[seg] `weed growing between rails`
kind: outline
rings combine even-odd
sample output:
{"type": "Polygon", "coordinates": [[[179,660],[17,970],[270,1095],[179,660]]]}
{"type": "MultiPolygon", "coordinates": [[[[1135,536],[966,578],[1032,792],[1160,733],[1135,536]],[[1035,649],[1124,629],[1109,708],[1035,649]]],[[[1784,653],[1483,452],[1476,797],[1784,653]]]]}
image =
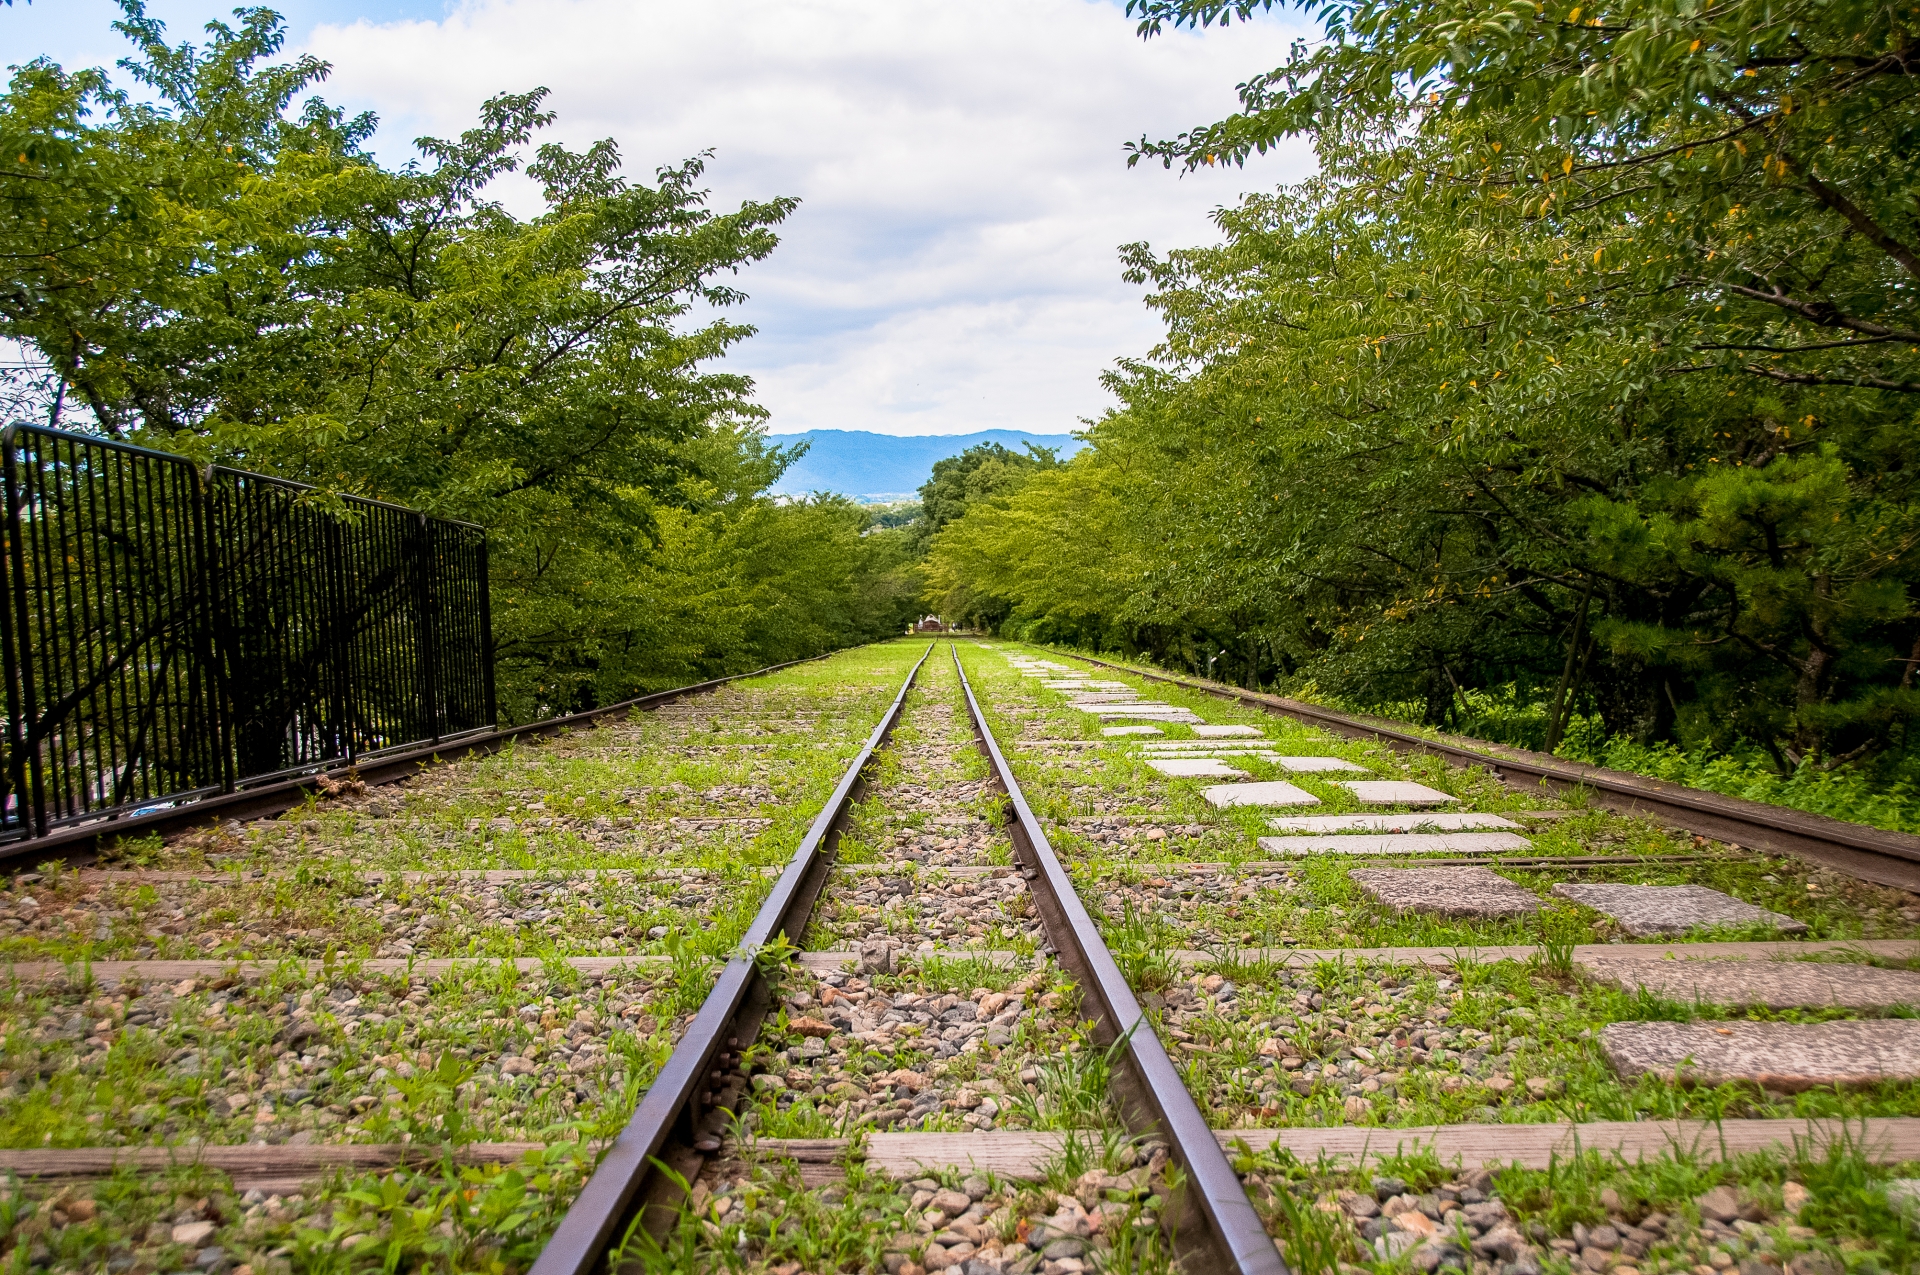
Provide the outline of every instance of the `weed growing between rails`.
{"type": "MultiPolygon", "coordinates": [[[[1347,875],[1355,868],[1382,864],[1328,853],[1279,862],[1264,857],[1164,859],[1164,842],[1147,841],[1136,827],[1127,839],[1096,840],[1069,824],[1058,839],[1083,894],[1116,920],[1139,913],[1171,947],[1193,950],[1224,944],[1307,947],[1473,947],[1538,944],[1548,939],[1586,944],[1636,940],[1608,916],[1552,894],[1558,882],[1707,886],[1802,922],[1810,939],[1916,938],[1912,895],[1839,877],[1794,860],[1731,856],[1690,863],[1622,866],[1510,866],[1490,857],[1485,865],[1536,894],[1540,910],[1532,917],[1513,919],[1458,919],[1395,911],[1374,899],[1347,875]],[[1221,870],[1191,871],[1194,862],[1223,866],[1221,870]]],[[[1703,928],[1694,937],[1719,941],[1778,939],[1777,928],[1756,924],[1703,928]]],[[[1420,857],[1393,860],[1394,867],[1421,867],[1420,857]]]]}
{"type": "Polygon", "coordinates": [[[1630,1084],[1617,1077],[1599,1047],[1598,1033],[1610,1021],[1827,1021],[1857,1016],[1834,1010],[1740,1011],[1606,988],[1515,962],[1468,964],[1455,971],[1331,959],[1305,969],[1243,963],[1208,967],[1141,998],[1172,1054],[1184,1062],[1190,1086],[1217,1127],[1356,1125],[1390,1128],[1473,1122],[1533,1122],[1698,1118],[1848,1117],[1920,1114],[1920,1096],[1909,1083],[1785,1094],[1748,1086],[1680,1086],[1644,1077],[1630,1084]]]}
{"type": "Polygon", "coordinates": [[[672,969],[585,976],[564,965],[523,974],[507,966],[468,966],[437,980],[365,974],[351,965],[318,975],[287,967],[256,981],[213,980],[123,987],[118,994],[19,987],[6,1007],[8,1083],[0,1093],[0,1147],[168,1146],[191,1140],[211,1145],[503,1141],[560,1136],[616,1118],[627,1091],[648,1084],[704,991],[710,972],[702,961],[690,987],[672,969]]]}
{"type": "Polygon", "coordinates": [[[724,1155],[705,1168],[675,1235],[642,1258],[655,1269],[876,1270],[911,1272],[958,1267],[1027,1272],[1055,1263],[1115,1255],[1131,1269],[1164,1269],[1166,1260],[1156,1229],[1155,1148],[1128,1141],[1107,1104],[1104,1052],[1090,1045],[1075,986],[1037,952],[1043,940],[1023,881],[1005,866],[1009,847],[997,826],[950,663],[929,660],[851,824],[838,865],[806,931],[806,949],[847,951],[845,966],[816,976],[793,966],[776,986],[780,1007],[747,1053],[754,1094],[724,1155]],[[1010,1129],[1073,1130],[1076,1136],[1056,1173],[1076,1170],[1053,1191],[960,1173],[893,1181],[862,1163],[864,1140],[875,1132],[953,1133],[1010,1129]],[[848,1138],[830,1185],[819,1184],[823,1167],[783,1159],[784,1139],[848,1138]]]}
{"type": "Polygon", "coordinates": [[[347,870],[314,872],[302,864],[286,877],[249,879],[237,870],[203,880],[116,880],[128,874],[69,876],[64,883],[16,880],[12,891],[0,893],[0,905],[27,922],[0,941],[0,953],[17,962],[97,960],[257,960],[288,956],[310,959],[560,957],[666,953],[668,942],[689,941],[707,956],[722,956],[738,940],[767,886],[767,874],[749,865],[731,864],[719,869],[684,869],[661,875],[637,872],[552,872],[493,882],[472,874],[388,875],[347,870]]]}
{"type": "Polygon", "coordinates": [[[13,959],[62,959],[78,982],[30,978],[22,965],[0,995],[0,1148],[254,1146],[261,1153],[345,1143],[416,1147],[426,1163],[390,1174],[321,1176],[269,1200],[208,1174],[184,1186],[163,1175],[116,1177],[118,1195],[89,1194],[106,1230],[59,1206],[62,1186],[23,1183],[13,1198],[38,1212],[21,1237],[121,1269],[254,1269],[523,1269],[672,1049],[768,884],[756,856],[780,862],[880,713],[920,648],[864,650],[746,684],[721,705],[687,700],[654,721],[640,717],[421,776],[404,790],[342,791],[288,817],[147,849],[141,872],[43,872],[14,882],[3,928],[13,959]],[[109,956],[220,958],[214,975],[85,981],[93,961],[109,956]],[[656,962],[582,971],[571,957],[656,955],[656,962]],[[468,838],[474,808],[509,807],[510,832],[486,821],[468,838]],[[477,959],[431,976],[416,963],[443,955],[477,959]],[[516,864],[487,856],[517,836],[516,864]],[[466,1148],[491,1162],[472,1165],[445,1158],[466,1148]],[[527,970],[478,958],[535,958],[527,970]],[[492,879],[469,869],[521,868],[492,879]],[[641,816],[607,815],[626,802],[641,816]]]}

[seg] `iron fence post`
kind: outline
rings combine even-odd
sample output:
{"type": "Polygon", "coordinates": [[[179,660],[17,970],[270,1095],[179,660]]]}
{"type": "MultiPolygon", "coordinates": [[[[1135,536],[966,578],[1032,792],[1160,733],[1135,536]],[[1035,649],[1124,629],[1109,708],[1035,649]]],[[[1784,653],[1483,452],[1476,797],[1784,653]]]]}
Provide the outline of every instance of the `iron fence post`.
{"type": "Polygon", "coordinates": [[[416,626],[422,704],[425,716],[426,735],[436,742],[442,737],[443,714],[439,687],[438,652],[440,628],[432,583],[434,558],[433,549],[433,526],[426,514],[420,513],[415,518],[413,541],[414,594],[417,617],[416,626]]]}
{"type": "Polygon", "coordinates": [[[8,593],[5,622],[0,625],[3,634],[9,745],[8,776],[20,823],[29,836],[45,836],[47,827],[38,741],[33,739],[32,724],[37,713],[27,633],[29,625],[28,590],[23,542],[22,492],[16,453],[17,430],[11,425],[0,431],[0,466],[5,488],[5,531],[7,550],[8,593]]]}
{"type": "Polygon", "coordinates": [[[481,613],[480,618],[484,696],[484,719],[486,725],[493,727],[498,725],[495,670],[495,647],[490,604],[490,541],[484,531],[480,533],[478,553],[478,589],[481,613]]]}
{"type": "Polygon", "coordinates": [[[189,466],[193,503],[193,535],[186,548],[187,567],[197,577],[199,602],[192,640],[209,684],[206,700],[212,721],[208,724],[223,793],[235,791],[239,782],[237,750],[232,736],[235,713],[232,701],[231,671],[220,667],[226,651],[218,639],[221,612],[225,599],[217,582],[226,578],[216,554],[217,532],[213,496],[213,465],[189,466]]]}
{"type": "Polygon", "coordinates": [[[324,591],[319,609],[323,628],[319,636],[327,669],[325,676],[330,690],[329,699],[336,756],[351,762],[358,753],[359,727],[353,692],[353,656],[346,619],[350,604],[346,537],[337,519],[322,520],[324,591]]]}

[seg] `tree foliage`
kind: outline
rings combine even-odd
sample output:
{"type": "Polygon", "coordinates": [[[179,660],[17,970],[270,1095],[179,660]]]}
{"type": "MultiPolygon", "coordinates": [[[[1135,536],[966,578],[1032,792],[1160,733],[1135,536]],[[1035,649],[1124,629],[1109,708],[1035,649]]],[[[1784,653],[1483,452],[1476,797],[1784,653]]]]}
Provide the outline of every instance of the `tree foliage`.
{"type": "MultiPolygon", "coordinates": [[[[935,536],[971,511],[977,511],[974,524],[1004,516],[1010,498],[1043,471],[1057,469],[1059,462],[1054,450],[1027,443],[1024,452],[1016,452],[997,443],[987,441],[934,463],[930,478],[919,490],[921,512],[911,528],[910,551],[923,559],[935,536]]],[[[969,588],[964,581],[950,571],[926,581],[928,602],[943,615],[969,623],[991,625],[1006,617],[1006,608],[991,596],[969,588]]]]}
{"type": "Polygon", "coordinates": [[[699,158],[659,170],[651,184],[629,179],[612,140],[577,151],[535,138],[552,119],[541,90],[495,96],[461,137],[419,139],[419,161],[388,169],[365,148],[375,120],[348,117],[308,94],[328,69],[312,57],[276,62],[284,28],[268,9],[239,10],[237,25],[209,24],[206,43],[171,45],[137,0],[123,0],[134,94],[100,70],[68,71],[43,59],[16,69],[0,110],[0,333],[43,355],[53,372],[52,420],[483,524],[492,534],[503,697],[516,716],[577,707],[675,680],[807,653],[893,627],[900,603],[870,616],[854,605],[881,571],[857,510],[828,501],[777,507],[761,495],[792,456],[765,445],[748,380],[709,367],[751,329],[723,320],[689,323],[692,306],[724,307],[740,299],[729,277],[771,252],[793,199],[748,202],[728,214],[707,207],[699,158]],[[539,190],[538,212],[514,216],[490,192],[517,173],[539,190]]]}
{"type": "MultiPolygon", "coordinates": [[[[1122,402],[1045,492],[1035,484],[1011,499],[1008,516],[1046,529],[1039,543],[964,519],[935,541],[933,571],[1002,600],[1018,625],[1178,657],[1226,648],[1243,678],[1293,677],[1365,703],[1424,701],[1429,720],[1445,720],[1463,690],[1518,683],[1550,702],[1549,739],[1577,702],[1626,739],[1764,746],[1783,768],[1898,748],[1920,703],[1914,549],[1920,530],[1913,471],[1920,386],[1920,197],[1913,7],[1673,0],[1371,0],[1306,5],[1326,34],[1241,88],[1242,112],[1161,143],[1143,139],[1132,157],[1185,165],[1244,162],[1290,134],[1311,136],[1322,164],[1316,178],[1222,211],[1220,247],[1126,257],[1169,325],[1164,344],[1110,378],[1122,402]]],[[[1257,18],[1269,4],[1134,0],[1143,31],[1257,18]]]]}

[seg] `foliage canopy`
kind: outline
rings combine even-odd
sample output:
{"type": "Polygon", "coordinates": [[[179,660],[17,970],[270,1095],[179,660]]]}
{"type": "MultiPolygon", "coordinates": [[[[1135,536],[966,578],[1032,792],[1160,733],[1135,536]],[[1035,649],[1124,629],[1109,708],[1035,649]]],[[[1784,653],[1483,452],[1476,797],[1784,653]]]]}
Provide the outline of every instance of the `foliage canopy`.
{"type": "MultiPolygon", "coordinates": [[[[1091,447],[988,518],[964,517],[935,539],[929,571],[958,595],[995,601],[1021,630],[1194,661],[1225,646],[1245,680],[1288,678],[1367,704],[1420,700],[1438,723],[1474,688],[1519,684],[1551,703],[1544,743],[1555,741],[1576,704],[1622,738],[1769,749],[1781,768],[1899,749],[1919,705],[1914,412],[1920,390],[1920,117],[1912,59],[1919,8],[1897,5],[1671,0],[1308,0],[1324,35],[1241,87],[1241,112],[1165,141],[1141,140],[1132,156],[1173,165],[1240,163],[1294,134],[1313,138],[1318,176],[1220,212],[1223,245],[1159,255],[1135,244],[1126,261],[1168,323],[1165,342],[1109,378],[1123,405],[1090,429],[1091,447]]],[[[1141,31],[1259,19],[1271,3],[1133,0],[1141,31]]]]}
{"type": "Polygon", "coordinates": [[[492,97],[461,137],[419,139],[420,160],[388,169],[365,148],[376,124],[306,96],[328,69],[310,56],[276,63],[285,30],[269,9],[238,10],[238,25],[210,24],[206,43],[172,45],[138,0],[122,0],[133,93],[99,70],[68,71],[43,59],[15,69],[0,109],[0,333],[41,354],[50,367],[48,418],[203,457],[482,523],[492,533],[503,700],[514,717],[582,707],[640,689],[805,654],[893,629],[911,600],[891,596],[858,508],[833,500],[778,506],[761,495],[792,456],[765,444],[748,379],[708,368],[751,329],[722,319],[689,324],[692,306],[726,307],[742,297],[727,279],[772,251],[794,199],[754,200],[727,214],[707,207],[698,156],[635,182],[610,139],[577,152],[535,137],[552,119],[541,89],[492,97]],[[516,217],[490,192],[516,173],[538,190],[538,211],[516,217]]]}

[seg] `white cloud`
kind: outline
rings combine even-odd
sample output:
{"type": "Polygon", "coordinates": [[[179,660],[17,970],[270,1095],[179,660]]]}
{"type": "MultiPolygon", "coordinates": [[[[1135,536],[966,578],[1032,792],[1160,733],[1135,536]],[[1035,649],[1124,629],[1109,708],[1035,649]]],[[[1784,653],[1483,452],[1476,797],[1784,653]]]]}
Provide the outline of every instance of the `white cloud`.
{"type": "Polygon", "coordinates": [[[452,134],[471,124],[478,102],[496,92],[549,85],[557,136],[576,145],[611,135],[637,174],[712,147],[708,176],[717,207],[780,194],[802,197],[775,254],[741,279],[753,299],[735,315],[761,328],[727,363],[756,377],[778,433],[833,427],[903,434],[961,433],[988,426],[1061,433],[1106,405],[1097,377],[1117,357],[1144,352],[1158,331],[1135,289],[1119,279],[1116,246],[1144,238],[1163,248],[1212,240],[1208,211],[1247,188],[1302,176],[1312,163],[1304,146],[1244,170],[1179,177],[1156,166],[1127,170],[1120,144],[1144,133],[1158,138],[1231,111],[1234,83],[1281,61],[1294,29],[1277,22],[1140,42],[1117,4],[1084,0],[981,0],[968,6],[911,0],[475,0],[434,21],[318,26],[307,48],[335,65],[325,94],[336,104],[377,109],[384,121],[380,147],[392,159],[418,133],[452,134]]]}

